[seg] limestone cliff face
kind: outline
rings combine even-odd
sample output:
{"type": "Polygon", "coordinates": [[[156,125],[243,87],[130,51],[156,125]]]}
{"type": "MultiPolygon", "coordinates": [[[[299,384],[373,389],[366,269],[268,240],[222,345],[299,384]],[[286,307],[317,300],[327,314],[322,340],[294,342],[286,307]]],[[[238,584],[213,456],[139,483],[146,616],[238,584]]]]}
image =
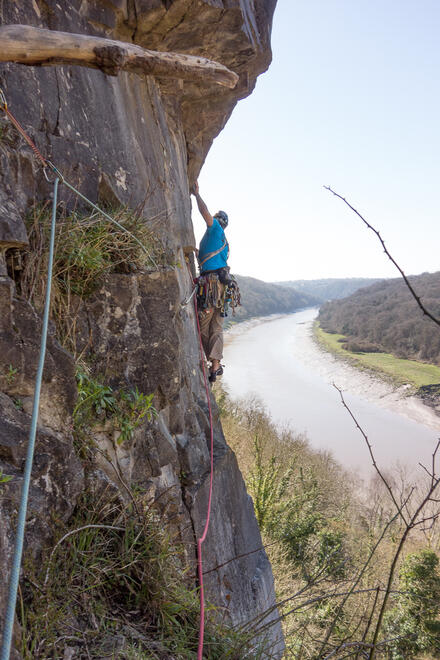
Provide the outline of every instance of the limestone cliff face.
{"type": "MultiPolygon", "coordinates": [[[[220,62],[240,75],[237,89],[123,74],[113,78],[100,71],[66,66],[41,68],[10,64],[0,65],[0,86],[7,96],[9,107],[43,151],[73,184],[94,201],[126,204],[141,209],[147,223],[153,220],[176,264],[181,265],[195,243],[190,216],[189,186],[197,175],[215,136],[220,132],[238,99],[252,92],[256,77],[270,62],[270,29],[275,0],[37,0],[1,4],[1,24],[19,23],[134,42],[151,49],[200,55],[220,62]]],[[[169,266],[150,272],[109,275],[104,285],[81,304],[77,337],[101,374],[114,385],[125,383],[146,393],[154,392],[158,419],[139,428],[129,446],[115,444],[104,428],[95,438],[107,458],[97,459],[93,478],[120,484],[115,467],[126,483],[142,487],[155,498],[163,494],[164,508],[179,532],[191,562],[194,558],[195,537],[200,535],[205,521],[209,468],[207,405],[202,380],[194,314],[191,304],[183,309],[180,304],[190,291],[191,281],[185,267],[169,266]]],[[[207,599],[225,608],[232,623],[247,621],[274,604],[272,571],[263,550],[229,562],[262,546],[250,499],[247,494],[234,455],[227,446],[215,412],[215,479],[212,523],[204,548],[206,570],[225,565],[207,575],[207,599]]],[[[4,568],[0,577],[0,616],[3,616],[24,458],[37,361],[41,320],[33,307],[17,297],[13,283],[3,272],[0,281],[0,468],[14,479],[0,488],[0,552],[4,568]]],[[[84,469],[72,446],[72,415],[76,393],[73,357],[56,342],[52,328],[46,363],[27,529],[27,551],[37,555],[51,538],[51,515],[68,521],[87,480],[84,469]]],[[[30,204],[48,198],[52,190],[28,146],[4,122],[0,150],[0,241],[13,247],[28,242],[23,219],[30,204]]],[[[61,199],[70,207],[77,202],[66,187],[60,186],[61,199]]],[[[273,626],[273,640],[280,639],[279,626],[273,626]]],[[[274,653],[281,648],[274,640],[274,653]]]]}

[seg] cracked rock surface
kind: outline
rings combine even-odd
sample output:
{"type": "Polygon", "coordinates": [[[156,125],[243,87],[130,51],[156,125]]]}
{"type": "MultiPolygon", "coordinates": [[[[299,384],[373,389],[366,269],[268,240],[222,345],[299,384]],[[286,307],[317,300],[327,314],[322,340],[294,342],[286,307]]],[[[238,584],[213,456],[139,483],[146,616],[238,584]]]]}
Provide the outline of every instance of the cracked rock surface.
{"type": "MultiPolygon", "coordinates": [[[[41,150],[80,191],[94,201],[111,205],[126,204],[138,211],[160,237],[173,260],[153,271],[110,274],[95,292],[78,304],[77,339],[84,357],[93,361],[95,371],[114,387],[129,386],[154,395],[158,418],[137,428],[130,443],[118,444],[107,427],[95,429],[95,440],[100,450],[93,473],[86,473],[72,446],[72,413],[76,398],[75,364],[72,356],[57,343],[53,326],[48,341],[25,549],[37,557],[51,541],[51,515],[68,522],[78,499],[90,480],[111,483],[125,495],[115,474],[115,464],[126,482],[162,499],[164,512],[186,549],[189,564],[194,562],[195,539],[205,524],[209,472],[209,426],[193,307],[180,305],[192,288],[184,257],[194,248],[189,191],[212,143],[225,124],[237,101],[252,92],[256,78],[270,63],[270,29],[275,0],[38,0],[0,4],[0,24],[18,23],[132,41],[146,48],[200,55],[220,62],[241,76],[235,90],[123,73],[116,77],[83,67],[32,67],[0,63],[0,87],[4,90],[11,110],[41,150]]],[[[212,522],[204,547],[205,571],[226,564],[206,577],[206,599],[224,608],[225,615],[234,625],[253,618],[275,604],[271,567],[262,545],[251,502],[233,454],[226,444],[214,404],[215,475],[212,522]],[[235,562],[230,559],[251,553],[235,562]]],[[[10,568],[16,515],[31,409],[42,319],[28,302],[19,298],[12,281],[0,271],[0,468],[14,479],[0,487],[0,554],[10,568]]],[[[52,189],[28,146],[0,116],[0,246],[19,249],[28,243],[24,219],[32,203],[50,200],[52,189]]],[[[4,614],[9,567],[0,575],[0,620],[4,614]]],[[[60,200],[69,210],[79,203],[67,187],[60,185],[60,200]]],[[[280,624],[272,627],[274,658],[282,654],[280,624]]]]}

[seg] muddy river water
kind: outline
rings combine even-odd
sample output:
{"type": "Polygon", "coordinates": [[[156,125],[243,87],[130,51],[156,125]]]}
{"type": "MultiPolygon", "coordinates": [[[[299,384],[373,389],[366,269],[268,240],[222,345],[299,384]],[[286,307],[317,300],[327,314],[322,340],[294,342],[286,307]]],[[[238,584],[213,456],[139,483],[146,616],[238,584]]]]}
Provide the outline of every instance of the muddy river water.
{"type": "Polygon", "coordinates": [[[264,402],[274,421],[280,425],[288,425],[298,433],[305,433],[314,449],[329,450],[338,461],[348,468],[357,470],[366,477],[372,470],[366,443],[342,403],[333,383],[343,390],[345,400],[370,440],[378,463],[388,469],[400,466],[413,473],[420,462],[430,466],[432,453],[440,434],[440,417],[415,397],[405,395],[405,388],[396,388],[384,381],[359,370],[319,348],[312,338],[312,324],[318,313],[318,309],[306,309],[293,314],[256,320],[237,324],[227,331],[224,360],[226,367],[222,382],[234,398],[255,395],[264,402]]]}

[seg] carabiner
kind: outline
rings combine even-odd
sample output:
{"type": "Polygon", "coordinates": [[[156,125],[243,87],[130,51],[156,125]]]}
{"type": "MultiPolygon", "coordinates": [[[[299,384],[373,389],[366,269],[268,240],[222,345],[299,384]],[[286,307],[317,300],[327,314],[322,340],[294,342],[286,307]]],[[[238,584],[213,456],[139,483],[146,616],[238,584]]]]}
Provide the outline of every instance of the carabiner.
{"type": "Polygon", "coordinates": [[[46,159],[46,165],[43,169],[43,172],[46,179],[49,183],[53,183],[53,181],[49,179],[48,175],[47,174],[47,168],[51,169],[55,177],[59,179],[60,183],[64,183],[64,177],[55,165],[50,161],[46,159]]]}
{"type": "Polygon", "coordinates": [[[189,303],[198,289],[198,285],[196,285],[193,289],[192,293],[182,302],[180,303],[181,307],[182,308],[186,307],[189,303]]]}

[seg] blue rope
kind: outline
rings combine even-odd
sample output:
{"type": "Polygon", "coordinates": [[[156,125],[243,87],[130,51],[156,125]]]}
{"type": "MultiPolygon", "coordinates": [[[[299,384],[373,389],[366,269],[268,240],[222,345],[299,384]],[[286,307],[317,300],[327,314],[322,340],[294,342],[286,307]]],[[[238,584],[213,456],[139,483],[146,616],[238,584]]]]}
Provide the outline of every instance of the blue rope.
{"type": "Polygon", "coordinates": [[[1,654],[1,660],[9,660],[14,622],[22,556],[28,499],[30,484],[37,427],[41,386],[44,366],[49,318],[52,273],[54,252],[56,216],[57,199],[59,178],[57,177],[54,182],[51,229],[45,301],[39,359],[34,394],[33,407],[24,474],[17,527],[12,569],[10,579],[8,603],[6,613],[1,654]]]}

